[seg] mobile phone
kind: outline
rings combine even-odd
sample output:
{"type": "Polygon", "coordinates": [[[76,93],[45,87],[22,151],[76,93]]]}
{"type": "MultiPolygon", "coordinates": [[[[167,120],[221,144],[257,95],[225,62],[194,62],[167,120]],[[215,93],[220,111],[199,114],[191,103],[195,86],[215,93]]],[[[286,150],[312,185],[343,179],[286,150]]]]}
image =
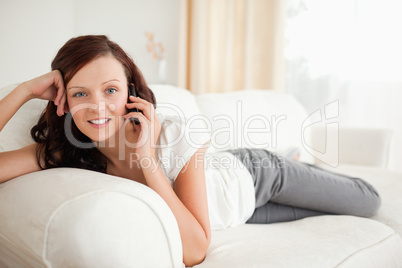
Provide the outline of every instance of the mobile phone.
{"type": "MultiPolygon", "coordinates": [[[[128,86],[129,92],[129,96],[132,96],[137,97],[137,96],[134,85],[133,84],[129,84],[128,86]]],[[[130,117],[129,120],[134,122],[136,125],[140,124],[140,120],[139,122],[138,118],[130,117]]],[[[132,108],[134,109],[129,109],[129,112],[142,112],[142,111],[136,108],[132,108]]],[[[132,101],[131,101],[128,96],[128,103],[132,103],[132,101]]]]}

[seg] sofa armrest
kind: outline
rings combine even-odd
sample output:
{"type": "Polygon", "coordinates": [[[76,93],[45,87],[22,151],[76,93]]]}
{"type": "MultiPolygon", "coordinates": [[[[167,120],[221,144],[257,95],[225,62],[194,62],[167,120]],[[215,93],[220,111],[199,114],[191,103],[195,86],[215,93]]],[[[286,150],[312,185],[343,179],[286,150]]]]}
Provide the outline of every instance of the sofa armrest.
{"type": "Polygon", "coordinates": [[[327,154],[328,159],[337,159],[338,164],[346,164],[372,166],[385,168],[388,164],[389,153],[392,135],[392,130],[377,128],[364,128],[330,127],[326,128],[320,127],[312,127],[312,147],[318,154],[314,155],[315,163],[320,165],[327,164],[322,153],[327,154]]]}
{"type": "Polygon", "coordinates": [[[179,230],[174,216],[167,205],[160,196],[151,189],[141,184],[128,180],[100,173],[85,170],[68,168],[58,168],[31,173],[0,184],[0,266],[5,267],[184,267],[182,260],[182,248],[179,230]]]}

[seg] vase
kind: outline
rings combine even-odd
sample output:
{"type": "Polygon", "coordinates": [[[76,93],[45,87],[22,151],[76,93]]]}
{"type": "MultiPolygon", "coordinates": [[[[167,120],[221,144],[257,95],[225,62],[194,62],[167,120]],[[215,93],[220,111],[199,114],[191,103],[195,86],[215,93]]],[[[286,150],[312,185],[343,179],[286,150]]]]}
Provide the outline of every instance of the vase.
{"type": "Polygon", "coordinates": [[[167,69],[166,67],[167,63],[166,59],[160,59],[158,63],[158,75],[159,81],[161,84],[165,84],[166,83],[167,75],[166,73],[167,69]]]}

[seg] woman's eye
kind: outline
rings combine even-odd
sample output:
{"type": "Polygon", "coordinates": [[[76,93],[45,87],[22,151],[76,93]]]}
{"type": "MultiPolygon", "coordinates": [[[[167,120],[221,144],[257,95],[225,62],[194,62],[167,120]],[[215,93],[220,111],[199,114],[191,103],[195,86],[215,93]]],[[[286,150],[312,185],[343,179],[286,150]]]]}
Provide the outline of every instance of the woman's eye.
{"type": "Polygon", "coordinates": [[[115,93],[117,90],[114,88],[110,88],[106,90],[106,93],[111,94],[115,93]]]}
{"type": "Polygon", "coordinates": [[[78,92],[74,94],[73,93],[73,97],[83,97],[87,95],[83,92],[78,92]]]}

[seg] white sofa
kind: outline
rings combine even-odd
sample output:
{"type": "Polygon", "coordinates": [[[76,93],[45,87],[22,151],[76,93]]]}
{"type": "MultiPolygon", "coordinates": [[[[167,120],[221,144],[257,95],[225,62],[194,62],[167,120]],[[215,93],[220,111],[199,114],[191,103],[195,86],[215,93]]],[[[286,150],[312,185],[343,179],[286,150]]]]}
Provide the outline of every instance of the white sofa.
{"type": "MultiPolygon", "coordinates": [[[[0,185],[0,267],[183,267],[180,235],[174,216],[161,198],[149,188],[129,180],[84,170],[60,168],[37,172],[19,177],[0,185]]],[[[231,267],[402,267],[402,174],[384,169],[390,136],[388,131],[364,129],[340,129],[339,134],[339,155],[333,151],[338,158],[336,168],[327,166],[335,171],[363,177],[379,190],[383,203],[378,213],[371,219],[348,216],[324,216],[308,218],[292,222],[263,225],[247,224],[213,232],[211,245],[203,262],[195,267],[231,267]]],[[[315,151],[323,155],[319,149],[323,133],[306,125],[308,117],[301,105],[290,95],[266,90],[245,90],[237,92],[220,94],[193,95],[187,90],[170,86],[154,85],[153,89],[158,102],[157,113],[163,121],[163,115],[172,114],[184,116],[190,121],[196,118],[209,122],[213,136],[211,151],[237,147],[265,147],[280,153],[291,147],[301,148],[301,161],[314,162],[315,158],[309,154],[315,151]]],[[[0,134],[0,151],[13,150],[30,143],[29,130],[45,105],[44,101],[33,100],[23,106],[0,134]]],[[[0,99],[12,89],[15,85],[0,90],[0,99]]],[[[325,135],[332,136],[333,130],[328,129],[325,135]]]]}

